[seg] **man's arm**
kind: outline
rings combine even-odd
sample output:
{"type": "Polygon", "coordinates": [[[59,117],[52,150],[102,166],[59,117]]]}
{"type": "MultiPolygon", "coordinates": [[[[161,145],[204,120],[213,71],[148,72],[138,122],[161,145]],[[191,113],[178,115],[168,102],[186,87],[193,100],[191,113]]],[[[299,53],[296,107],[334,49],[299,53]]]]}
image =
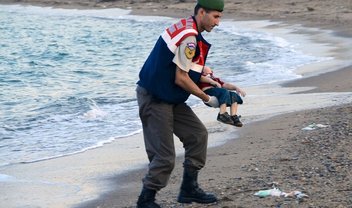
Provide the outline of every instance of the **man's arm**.
{"type": "Polygon", "coordinates": [[[179,86],[188,92],[200,98],[204,102],[213,107],[218,107],[218,102],[216,98],[212,96],[206,94],[193,82],[189,76],[188,72],[191,68],[192,64],[192,58],[194,57],[196,49],[196,40],[195,36],[189,36],[183,40],[175,52],[175,56],[173,61],[176,65],[175,80],[175,84],[179,86]]]}
{"type": "Polygon", "coordinates": [[[177,66],[176,67],[176,73],[175,80],[175,84],[179,86],[190,93],[198,97],[204,101],[204,102],[208,102],[210,98],[208,98],[210,97],[206,94],[192,81],[187,72],[181,69],[177,66]]]}

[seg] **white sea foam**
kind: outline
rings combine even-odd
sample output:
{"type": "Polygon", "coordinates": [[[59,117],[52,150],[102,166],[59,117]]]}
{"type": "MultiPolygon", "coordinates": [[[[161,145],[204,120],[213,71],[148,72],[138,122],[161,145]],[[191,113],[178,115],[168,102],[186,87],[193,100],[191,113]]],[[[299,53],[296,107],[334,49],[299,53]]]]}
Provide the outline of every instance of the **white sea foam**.
{"type": "Polygon", "coordinates": [[[16,178],[12,176],[4,174],[0,174],[0,182],[10,182],[15,180],[16,178]]]}
{"type": "Polygon", "coordinates": [[[106,116],[107,116],[108,113],[102,110],[95,104],[89,108],[91,108],[91,109],[82,115],[86,119],[102,119],[106,116]]]}

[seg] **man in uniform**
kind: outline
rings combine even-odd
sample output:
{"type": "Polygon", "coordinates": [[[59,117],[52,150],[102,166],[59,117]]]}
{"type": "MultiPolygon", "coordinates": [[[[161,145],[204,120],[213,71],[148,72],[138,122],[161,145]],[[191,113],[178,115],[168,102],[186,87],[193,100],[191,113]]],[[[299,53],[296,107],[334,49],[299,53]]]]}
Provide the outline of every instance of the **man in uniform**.
{"type": "Polygon", "coordinates": [[[173,134],[177,136],[183,144],[185,150],[185,154],[183,179],[178,198],[179,203],[212,203],[217,201],[216,195],[204,192],[198,185],[198,171],[204,167],[206,160],[208,134],[205,127],[189,106],[185,102],[191,94],[196,96],[213,107],[218,107],[217,99],[204,93],[197,85],[204,67],[209,49],[211,45],[202,37],[201,32],[205,31],[210,32],[214,27],[218,26],[224,6],[223,0],[198,0],[194,10],[194,15],[184,19],[166,29],[160,36],[140,72],[136,90],[140,117],[142,123],[145,146],[149,161],[148,171],[143,180],[143,187],[137,202],[137,208],[143,208],[160,207],[155,201],[156,192],[166,186],[175,164],[175,152],[173,134]]]}

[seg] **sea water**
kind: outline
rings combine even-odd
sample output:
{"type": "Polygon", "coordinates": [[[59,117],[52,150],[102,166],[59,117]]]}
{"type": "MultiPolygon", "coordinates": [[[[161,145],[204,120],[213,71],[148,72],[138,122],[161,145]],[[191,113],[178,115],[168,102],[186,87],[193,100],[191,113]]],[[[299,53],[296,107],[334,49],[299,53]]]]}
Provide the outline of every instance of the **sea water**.
{"type": "MultiPolygon", "coordinates": [[[[140,132],[141,128],[135,94],[135,89],[139,71],[161,32],[177,19],[162,17],[148,17],[128,15],[129,11],[117,9],[91,10],[76,10],[15,6],[0,6],[0,166],[19,163],[28,163],[73,154],[101,146],[117,139],[125,139],[130,135],[140,132]]],[[[208,42],[213,43],[207,62],[214,70],[216,76],[243,87],[284,80],[294,79],[300,77],[293,71],[303,65],[320,61],[325,58],[306,55],[296,50],[293,42],[269,34],[238,26],[236,22],[224,20],[212,33],[204,34],[208,42]]],[[[193,106],[202,104],[194,96],[188,102],[193,106]]]]}

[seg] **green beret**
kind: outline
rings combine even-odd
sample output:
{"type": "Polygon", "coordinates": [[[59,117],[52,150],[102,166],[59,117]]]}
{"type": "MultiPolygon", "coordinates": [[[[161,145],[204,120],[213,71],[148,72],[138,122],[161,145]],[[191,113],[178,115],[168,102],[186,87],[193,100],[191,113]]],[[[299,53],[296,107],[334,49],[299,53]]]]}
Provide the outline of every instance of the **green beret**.
{"type": "Polygon", "coordinates": [[[224,0],[197,0],[197,3],[201,6],[207,9],[214,10],[222,12],[224,8],[224,0]]]}

